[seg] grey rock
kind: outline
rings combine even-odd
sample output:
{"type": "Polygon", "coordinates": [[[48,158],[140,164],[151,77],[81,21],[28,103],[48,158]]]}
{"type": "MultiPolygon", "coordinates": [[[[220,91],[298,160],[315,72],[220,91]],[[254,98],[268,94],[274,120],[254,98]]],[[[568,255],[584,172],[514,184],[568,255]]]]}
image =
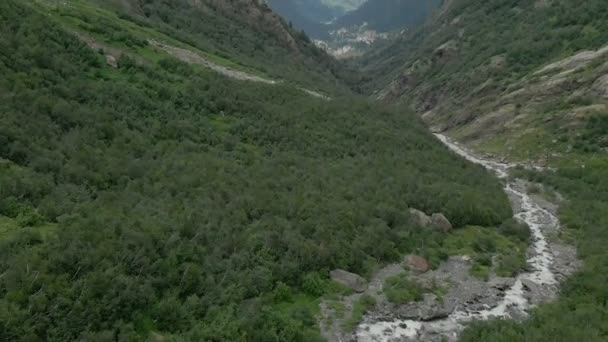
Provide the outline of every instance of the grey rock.
{"type": "Polygon", "coordinates": [[[431,218],[423,212],[419,210],[414,208],[410,208],[409,211],[410,215],[415,223],[417,225],[421,227],[427,227],[431,225],[431,218]]]}
{"type": "Polygon", "coordinates": [[[445,303],[439,299],[435,294],[427,293],[422,301],[405,304],[398,307],[396,314],[400,319],[409,319],[426,321],[448,317],[455,307],[452,303],[445,303]]]}
{"type": "Polygon", "coordinates": [[[362,277],[358,275],[341,269],[337,269],[330,272],[330,276],[332,280],[349,288],[358,293],[364,292],[367,288],[367,281],[362,277]]]}
{"type": "Polygon", "coordinates": [[[430,265],[428,261],[424,258],[420,256],[416,255],[409,255],[405,257],[404,262],[404,267],[416,273],[424,273],[430,270],[430,265]]]}
{"type": "Polygon", "coordinates": [[[452,230],[454,228],[453,227],[449,220],[441,213],[434,213],[431,217],[432,224],[438,229],[443,232],[446,233],[452,230]]]}
{"type": "Polygon", "coordinates": [[[600,96],[604,98],[608,98],[608,74],[600,77],[594,82],[592,87],[595,93],[600,96]]]}
{"type": "Polygon", "coordinates": [[[118,68],[118,63],[115,57],[111,55],[107,55],[105,56],[106,60],[106,63],[110,66],[114,68],[118,68]]]}

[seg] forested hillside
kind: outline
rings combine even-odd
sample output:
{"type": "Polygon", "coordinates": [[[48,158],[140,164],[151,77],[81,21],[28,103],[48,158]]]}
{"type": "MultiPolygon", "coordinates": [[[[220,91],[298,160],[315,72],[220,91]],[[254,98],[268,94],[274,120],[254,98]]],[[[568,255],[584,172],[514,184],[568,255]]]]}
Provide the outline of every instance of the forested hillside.
{"type": "Polygon", "coordinates": [[[322,77],[326,88],[344,94],[331,69],[333,61],[318,64],[306,74],[299,66],[326,58],[300,44],[304,37],[276,37],[277,30],[265,31],[263,8],[252,8],[252,24],[261,31],[248,31],[232,15],[244,15],[235,7],[216,7],[239,2],[183,1],[119,2],[130,6],[119,18],[89,1],[31,2],[8,0],[0,2],[0,306],[0,341],[132,341],[155,340],[220,341],[319,341],[316,317],[319,297],[344,290],[327,280],[329,271],[337,267],[368,275],[380,264],[397,260],[413,250],[436,263],[447,257],[446,235],[419,228],[408,213],[408,207],[445,214],[457,228],[468,225],[495,226],[511,216],[511,209],[498,181],[484,170],[449,153],[413,115],[399,107],[384,106],[348,95],[331,100],[311,96],[297,87],[322,77]],[[149,44],[150,36],[233,67],[253,68],[297,82],[270,84],[233,80],[194,63],[188,64],[149,44]],[[300,65],[285,56],[300,56],[300,65]]]}
{"type": "Polygon", "coordinates": [[[274,78],[294,81],[307,87],[320,89],[326,92],[345,86],[338,79],[346,77],[345,69],[322,51],[315,47],[306,34],[289,26],[287,22],[271,11],[266,4],[256,0],[208,0],[198,1],[178,0],[174,1],[148,0],[142,1],[130,0],[118,1],[90,0],[79,0],[78,2],[96,2],[121,13],[121,18],[132,21],[144,26],[151,26],[176,39],[206,52],[245,66],[253,68],[274,78]]]}

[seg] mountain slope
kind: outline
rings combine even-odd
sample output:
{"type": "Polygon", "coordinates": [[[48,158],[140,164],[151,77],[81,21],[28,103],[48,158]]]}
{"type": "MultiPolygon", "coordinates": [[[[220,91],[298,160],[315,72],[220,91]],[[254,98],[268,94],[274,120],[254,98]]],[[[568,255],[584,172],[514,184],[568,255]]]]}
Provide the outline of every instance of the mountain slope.
{"type": "Polygon", "coordinates": [[[368,0],[357,9],[339,18],[332,26],[338,28],[356,26],[360,26],[367,22],[370,29],[380,32],[387,32],[395,30],[410,29],[414,28],[423,23],[440,4],[442,0],[421,1],[415,0],[368,0]]]}
{"type": "Polygon", "coordinates": [[[586,120],[605,111],[604,85],[600,78],[606,73],[604,45],[608,42],[608,30],[603,23],[608,17],[608,7],[603,1],[587,1],[582,4],[566,1],[536,2],[495,0],[489,1],[460,0],[451,2],[435,23],[414,34],[406,36],[388,48],[370,56],[363,62],[374,79],[372,89],[384,88],[377,95],[391,101],[408,100],[436,130],[447,130],[467,141],[483,141],[490,152],[493,146],[510,145],[513,153],[525,158],[547,158],[547,151],[565,152],[576,143],[575,132],[584,126],[586,120]],[[555,139],[560,141],[552,146],[555,139]]]}
{"type": "Polygon", "coordinates": [[[315,88],[327,92],[339,89],[343,84],[336,79],[347,76],[343,68],[312,43],[307,36],[289,27],[283,19],[269,9],[267,5],[256,0],[236,0],[224,1],[208,0],[196,1],[180,0],[169,2],[157,0],[138,1],[134,0],[115,1],[99,1],[100,5],[116,10],[121,14],[122,18],[146,26],[151,26],[181,42],[191,45],[203,51],[254,69],[273,78],[289,80],[310,88],[315,88]]]}
{"type": "MultiPolygon", "coordinates": [[[[118,15],[89,1],[36,2],[0,1],[0,114],[0,336],[0,340],[104,341],[129,340],[244,341],[319,341],[317,318],[319,298],[346,292],[329,280],[329,270],[340,268],[364,274],[415,251],[436,264],[447,257],[444,233],[421,229],[407,212],[408,207],[445,214],[455,226],[497,226],[512,214],[500,184],[484,170],[449,153],[414,116],[397,107],[385,107],[350,95],[330,101],[310,96],[288,82],[274,84],[234,80],[197,63],[186,63],[148,40],[153,39],[250,73],[280,58],[253,60],[215,38],[216,28],[195,29],[205,24],[185,20],[200,14],[171,16],[187,8],[183,2],[144,2],[157,6],[148,14],[143,2],[125,2],[129,15],[118,15]],[[223,49],[232,53],[224,57],[214,54],[223,49]],[[253,62],[239,64],[239,55],[253,62]]],[[[242,13],[229,8],[226,15],[216,17],[231,27],[242,25],[242,13]]],[[[330,72],[316,69],[309,72],[327,78],[325,85],[336,81],[330,72]]],[[[275,37],[269,45],[284,53],[285,41],[275,37]]],[[[262,31],[251,29],[234,36],[235,41],[262,31]]],[[[217,2],[194,1],[199,6],[217,2]]]]}
{"type": "Polygon", "coordinates": [[[320,0],[327,6],[333,8],[338,8],[345,12],[354,10],[360,6],[366,1],[364,0],[320,0]]]}
{"type": "Polygon", "coordinates": [[[288,20],[296,28],[304,31],[310,36],[317,39],[323,39],[328,37],[327,27],[323,23],[331,20],[340,15],[343,11],[328,7],[319,0],[269,0],[268,5],[276,12],[288,20]]]}

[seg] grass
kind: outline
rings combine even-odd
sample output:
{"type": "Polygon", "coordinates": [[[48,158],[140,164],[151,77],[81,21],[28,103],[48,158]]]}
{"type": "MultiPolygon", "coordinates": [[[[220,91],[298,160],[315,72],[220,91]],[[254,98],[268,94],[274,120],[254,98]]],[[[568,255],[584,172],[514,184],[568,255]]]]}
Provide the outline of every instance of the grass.
{"type": "Polygon", "coordinates": [[[396,304],[405,304],[422,300],[425,293],[432,293],[441,299],[447,292],[447,288],[434,284],[429,288],[424,288],[414,281],[410,279],[407,273],[403,273],[387,279],[384,285],[384,292],[389,302],[396,304]]]}
{"type": "MultiPolygon", "coordinates": [[[[109,31],[120,32],[122,37],[144,41],[150,39],[163,42],[170,45],[191,51],[202,56],[212,62],[236,70],[246,72],[255,76],[268,77],[265,73],[253,68],[247,67],[211,53],[203,51],[151,28],[140,25],[135,22],[125,19],[113,12],[81,0],[71,0],[65,5],[52,5],[53,2],[39,0],[37,4],[43,7],[44,12],[57,21],[74,32],[88,36],[100,42],[121,50],[133,53],[134,55],[141,56],[153,63],[170,55],[149,45],[140,46],[132,45],[116,39],[116,35],[109,31]]],[[[209,70],[202,66],[196,66],[203,69],[209,70]]]]}
{"type": "Polygon", "coordinates": [[[349,318],[343,322],[344,328],[348,331],[353,331],[363,318],[364,315],[376,305],[376,300],[372,296],[368,295],[363,295],[359,300],[354,303],[352,312],[349,318]]]}
{"type": "Polygon", "coordinates": [[[18,230],[20,228],[16,220],[5,216],[0,215],[0,239],[3,239],[7,237],[11,234],[18,230]]]}
{"type": "Polygon", "coordinates": [[[527,241],[525,241],[525,237],[516,237],[517,231],[507,231],[506,228],[502,230],[498,228],[486,228],[475,226],[469,226],[462,229],[455,230],[446,239],[443,246],[447,255],[467,255],[471,257],[473,261],[471,272],[474,276],[483,279],[487,279],[492,271],[501,276],[510,276],[524,269],[527,265],[526,260],[527,241]]]}

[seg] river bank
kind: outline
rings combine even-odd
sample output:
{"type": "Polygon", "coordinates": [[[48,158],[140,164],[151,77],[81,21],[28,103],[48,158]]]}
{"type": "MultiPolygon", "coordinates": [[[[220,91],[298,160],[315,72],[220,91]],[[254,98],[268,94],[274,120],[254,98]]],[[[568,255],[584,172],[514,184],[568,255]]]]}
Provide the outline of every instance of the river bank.
{"type": "MultiPolygon", "coordinates": [[[[438,139],[456,153],[470,161],[481,165],[493,172],[504,181],[504,187],[513,207],[514,218],[527,224],[530,228],[532,239],[527,253],[528,271],[511,278],[492,276],[485,281],[470,275],[471,261],[468,256],[452,256],[437,269],[415,277],[417,282],[439,284],[449,284],[449,291],[441,298],[431,295],[425,295],[424,301],[398,306],[388,303],[382,292],[384,281],[389,277],[406,271],[398,264],[387,265],[374,276],[365,294],[376,299],[375,308],[366,314],[354,333],[333,333],[325,336],[331,341],[389,342],[404,341],[456,341],[460,333],[470,322],[497,318],[510,319],[524,319],[531,307],[556,299],[560,282],[574,272],[580,265],[573,247],[562,244],[557,237],[560,227],[556,214],[557,206],[538,195],[528,193],[529,186],[525,181],[508,179],[509,169],[516,165],[480,158],[442,135],[437,135],[438,139]]],[[[358,294],[345,300],[351,303],[363,294],[358,294]]]]}

